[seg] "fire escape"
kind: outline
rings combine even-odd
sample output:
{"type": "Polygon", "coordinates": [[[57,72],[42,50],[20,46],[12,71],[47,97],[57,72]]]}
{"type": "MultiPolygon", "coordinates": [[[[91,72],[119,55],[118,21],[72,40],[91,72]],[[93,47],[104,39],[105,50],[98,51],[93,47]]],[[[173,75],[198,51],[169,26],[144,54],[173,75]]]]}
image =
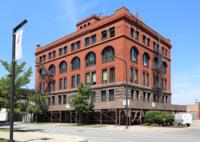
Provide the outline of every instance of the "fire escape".
{"type": "Polygon", "coordinates": [[[40,77],[39,78],[39,82],[38,91],[42,93],[42,94],[46,94],[50,93],[51,89],[51,82],[53,79],[53,74],[45,68],[43,63],[40,63],[38,64],[39,66],[38,72],[40,77]]]}
{"type": "Polygon", "coordinates": [[[163,100],[163,94],[164,96],[163,89],[164,89],[163,86],[164,80],[163,75],[164,77],[163,66],[163,57],[162,50],[160,42],[160,37],[158,34],[158,43],[155,43],[154,46],[154,51],[156,55],[154,59],[153,68],[153,74],[154,86],[152,87],[154,94],[154,101],[157,102],[162,102],[163,100]]]}

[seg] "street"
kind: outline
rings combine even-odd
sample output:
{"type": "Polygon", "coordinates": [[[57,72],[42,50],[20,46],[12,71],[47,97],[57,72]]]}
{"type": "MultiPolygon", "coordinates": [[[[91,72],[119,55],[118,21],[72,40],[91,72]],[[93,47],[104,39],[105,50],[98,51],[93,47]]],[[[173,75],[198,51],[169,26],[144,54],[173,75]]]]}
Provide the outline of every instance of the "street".
{"type": "MultiPolygon", "coordinates": [[[[34,135],[39,132],[39,133],[43,134],[58,135],[76,136],[81,138],[83,139],[79,141],[88,140],[88,142],[134,142],[132,141],[139,142],[161,142],[159,141],[166,142],[195,142],[199,141],[200,137],[200,121],[194,121],[192,126],[188,128],[182,128],[156,127],[136,126],[132,126],[128,128],[130,129],[124,129],[126,128],[122,126],[118,126],[108,125],[104,126],[96,125],[98,126],[93,125],[83,126],[72,126],[68,124],[53,123],[53,124],[48,123],[42,124],[23,124],[21,123],[15,124],[15,129],[25,134],[28,132],[34,135]]],[[[48,138],[44,139],[39,141],[48,141],[48,138]]],[[[35,140],[31,138],[29,139],[32,139],[28,141],[37,141],[35,138],[35,140]]],[[[0,127],[1,128],[6,128],[7,127],[3,126],[5,127],[0,127]]],[[[66,139],[66,141],[70,141],[68,140],[66,139]]]]}

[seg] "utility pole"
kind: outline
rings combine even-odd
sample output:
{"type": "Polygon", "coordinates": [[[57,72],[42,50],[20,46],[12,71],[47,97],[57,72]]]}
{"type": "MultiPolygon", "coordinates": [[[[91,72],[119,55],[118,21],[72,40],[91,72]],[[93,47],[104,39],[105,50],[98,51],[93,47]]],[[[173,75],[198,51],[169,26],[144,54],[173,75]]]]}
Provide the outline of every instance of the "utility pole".
{"type": "Polygon", "coordinates": [[[14,104],[15,88],[15,67],[16,63],[15,56],[15,48],[16,34],[17,30],[21,28],[23,25],[27,23],[27,20],[26,19],[24,20],[18,25],[13,29],[12,36],[13,36],[12,39],[13,37],[12,42],[12,66],[11,81],[11,87],[10,102],[10,137],[8,141],[9,142],[14,142],[13,137],[13,131],[14,115],[14,104]]]}

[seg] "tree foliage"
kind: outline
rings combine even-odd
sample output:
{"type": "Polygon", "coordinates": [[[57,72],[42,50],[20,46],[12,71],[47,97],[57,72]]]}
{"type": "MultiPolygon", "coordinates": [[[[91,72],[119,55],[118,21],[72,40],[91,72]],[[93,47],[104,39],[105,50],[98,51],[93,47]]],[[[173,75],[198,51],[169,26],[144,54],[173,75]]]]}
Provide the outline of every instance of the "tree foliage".
{"type": "MultiPolygon", "coordinates": [[[[75,110],[79,115],[80,116],[79,119],[82,119],[81,117],[83,116],[81,115],[88,113],[91,109],[92,111],[93,105],[89,100],[90,96],[92,96],[93,92],[92,94],[92,90],[90,86],[91,85],[86,84],[88,85],[84,85],[81,83],[78,88],[78,93],[77,93],[72,97],[70,101],[70,105],[74,107],[75,110]]],[[[80,123],[80,120],[79,121],[80,123]]]]}
{"type": "Polygon", "coordinates": [[[39,114],[43,114],[44,110],[45,112],[46,106],[46,102],[45,104],[47,97],[47,95],[43,95],[40,93],[36,94],[35,94],[31,96],[29,96],[29,101],[28,108],[29,112],[35,115],[36,117],[35,121],[36,120],[37,122],[37,117],[39,114]]]}
{"type": "Polygon", "coordinates": [[[148,124],[156,124],[165,126],[166,125],[172,125],[174,121],[174,115],[173,115],[170,113],[169,112],[155,111],[151,110],[153,111],[150,111],[146,112],[144,118],[144,122],[148,124]]]}
{"type": "MultiPolygon", "coordinates": [[[[21,112],[24,108],[24,104],[20,100],[23,96],[22,97],[21,89],[30,82],[30,77],[32,73],[32,70],[30,66],[26,71],[25,68],[26,63],[24,62],[20,63],[22,64],[16,64],[15,71],[15,94],[14,98],[15,106],[15,112],[21,112]]],[[[0,108],[7,108],[9,111],[10,95],[11,79],[12,65],[6,61],[0,60],[0,63],[4,68],[7,73],[6,75],[0,78],[0,108]]]]}

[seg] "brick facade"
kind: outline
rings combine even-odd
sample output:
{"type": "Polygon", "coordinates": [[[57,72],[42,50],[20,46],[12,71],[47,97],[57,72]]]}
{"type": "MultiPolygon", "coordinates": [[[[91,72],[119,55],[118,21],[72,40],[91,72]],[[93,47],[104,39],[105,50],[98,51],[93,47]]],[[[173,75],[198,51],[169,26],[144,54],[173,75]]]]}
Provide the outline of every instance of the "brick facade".
{"type": "Polygon", "coordinates": [[[159,34],[145,24],[134,15],[129,13],[129,12],[126,8],[122,7],[110,16],[101,16],[93,15],[77,23],[77,31],[53,42],[42,47],[38,45],[35,55],[36,57],[36,91],[40,89],[43,93],[45,90],[50,91],[50,95],[49,100],[50,104],[49,111],[59,111],[70,110],[73,108],[66,108],[64,103],[58,104],[58,96],[63,99],[63,95],[66,95],[67,101],[78,90],[76,89],[77,83],[74,88],[72,85],[73,76],[75,76],[75,82],[79,82],[79,78],[82,83],[86,83],[86,73],[89,73],[88,77],[91,83],[93,90],[96,94],[95,109],[114,109],[123,108],[123,102],[125,94],[126,74],[124,62],[116,58],[110,58],[112,52],[115,56],[121,58],[127,62],[128,70],[128,94],[130,101],[130,107],[134,109],[152,109],[152,102],[156,104],[155,109],[168,110],[184,110],[182,107],[171,105],[171,48],[172,46],[170,40],[159,34]],[[53,89],[49,89],[48,79],[41,79],[40,76],[41,71],[40,66],[41,62],[47,71],[51,65],[55,65],[55,75],[49,80],[54,80],[53,89]],[[86,56],[91,52],[95,54],[96,59],[94,64],[90,66],[87,66],[86,56]],[[76,57],[78,57],[80,62],[80,67],[79,69],[72,70],[72,60],[76,57]],[[67,66],[67,71],[63,73],[60,73],[59,68],[62,61],[66,62],[67,66]],[[114,90],[114,101],[109,101],[109,90],[114,90]],[[155,57],[159,59],[158,69],[153,68],[154,61],[155,57]],[[102,91],[106,91],[106,102],[101,101],[102,91]],[[64,80],[66,78],[65,88],[60,87],[60,79],[64,80]],[[92,84],[92,73],[96,72],[96,80],[94,84],[92,84]],[[160,70],[165,62],[165,73],[161,73],[160,70]],[[55,104],[52,106],[52,96],[55,96],[55,104]],[[104,75],[107,76],[107,80],[103,84],[104,75]],[[110,69],[114,69],[114,75],[110,78],[112,73],[110,69]],[[107,70],[107,73],[103,74],[103,70],[107,70]],[[134,50],[133,54],[131,54],[132,47],[134,50]],[[155,86],[156,82],[160,86],[155,86]],[[131,68],[133,72],[131,75],[131,68]],[[159,79],[156,81],[156,77],[159,79]]]}

